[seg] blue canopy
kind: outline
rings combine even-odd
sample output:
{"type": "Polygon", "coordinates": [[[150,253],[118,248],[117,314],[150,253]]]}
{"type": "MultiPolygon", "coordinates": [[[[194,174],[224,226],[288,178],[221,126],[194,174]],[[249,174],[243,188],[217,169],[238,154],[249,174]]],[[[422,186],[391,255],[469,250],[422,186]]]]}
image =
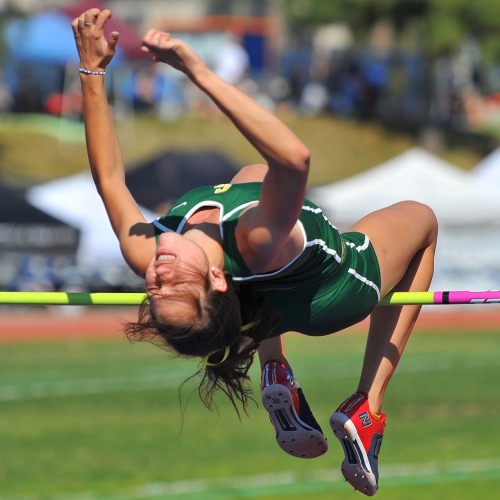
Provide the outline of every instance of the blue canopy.
{"type": "Polygon", "coordinates": [[[58,12],[44,12],[31,17],[12,21],[6,26],[4,34],[11,56],[15,59],[65,64],[71,61],[78,61],[78,56],[71,27],[71,22],[67,16],[58,12]]]}
{"type": "MultiPolygon", "coordinates": [[[[77,62],[79,59],[72,30],[70,17],[60,11],[46,11],[24,19],[13,20],[5,27],[4,35],[12,60],[35,61],[45,63],[61,64],[63,65],[73,61],[77,62]]],[[[118,51],[117,56],[121,56],[118,51]]]]}

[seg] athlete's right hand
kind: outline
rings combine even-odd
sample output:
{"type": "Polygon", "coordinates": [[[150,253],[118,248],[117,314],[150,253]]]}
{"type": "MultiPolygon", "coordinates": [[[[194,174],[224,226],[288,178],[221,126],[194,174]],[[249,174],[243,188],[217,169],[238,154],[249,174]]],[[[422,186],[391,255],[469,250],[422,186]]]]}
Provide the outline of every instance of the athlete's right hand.
{"type": "Polygon", "coordinates": [[[86,11],[72,21],[72,28],[76,44],[80,59],[80,64],[81,68],[93,71],[104,71],[106,67],[111,61],[115,53],[117,41],[119,36],[118,32],[112,32],[106,40],[103,32],[105,24],[111,17],[111,11],[108,9],[102,10],[93,8],[86,11]]]}
{"type": "Polygon", "coordinates": [[[156,29],[150,29],[144,36],[142,41],[141,50],[151,54],[153,62],[162,62],[167,64],[187,75],[190,79],[195,80],[199,73],[207,68],[205,63],[195,51],[185,42],[177,39],[173,39],[169,33],[163,32],[156,29]]]}

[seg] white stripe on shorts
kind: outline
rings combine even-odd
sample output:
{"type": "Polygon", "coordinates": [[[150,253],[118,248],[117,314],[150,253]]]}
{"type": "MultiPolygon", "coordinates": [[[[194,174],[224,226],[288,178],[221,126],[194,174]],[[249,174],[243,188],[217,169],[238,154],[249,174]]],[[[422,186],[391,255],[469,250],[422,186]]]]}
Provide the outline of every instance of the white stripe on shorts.
{"type": "Polygon", "coordinates": [[[359,252],[366,250],[369,246],[370,241],[367,235],[365,235],[365,238],[363,244],[358,246],[355,246],[355,243],[351,242],[345,242],[346,245],[350,247],[355,249],[358,253],[359,252]]]}
{"type": "Polygon", "coordinates": [[[320,246],[323,251],[328,254],[333,256],[338,263],[341,263],[341,257],[335,249],[330,248],[327,246],[325,241],[321,239],[313,239],[315,240],[308,241],[307,240],[306,247],[310,247],[316,245],[320,246]]]}
{"type": "Polygon", "coordinates": [[[356,278],[368,286],[372,287],[375,291],[376,291],[378,300],[380,300],[380,291],[377,285],[373,282],[365,277],[360,275],[355,269],[351,268],[347,271],[356,278]]]}

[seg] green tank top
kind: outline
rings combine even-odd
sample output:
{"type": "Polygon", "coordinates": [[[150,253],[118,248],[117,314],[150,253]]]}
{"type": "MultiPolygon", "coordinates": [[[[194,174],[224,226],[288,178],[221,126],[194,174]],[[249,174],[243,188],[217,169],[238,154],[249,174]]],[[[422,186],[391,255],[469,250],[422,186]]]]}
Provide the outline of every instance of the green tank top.
{"type": "Polygon", "coordinates": [[[231,274],[235,282],[250,282],[255,292],[264,296],[268,306],[282,317],[274,336],[289,331],[295,331],[309,335],[325,335],[356,323],[368,315],[378,302],[380,282],[379,267],[372,247],[366,236],[359,233],[346,233],[342,236],[317,206],[309,200],[305,200],[297,223],[305,238],[302,252],[282,268],[263,274],[252,273],[241,256],[236,245],[235,230],[239,216],[245,208],[259,201],[261,183],[246,183],[242,184],[225,184],[196,188],[179,198],[165,216],[158,218],[154,223],[157,236],[166,230],[181,233],[188,219],[201,208],[216,207],[220,210],[220,231],[224,252],[225,270],[231,274]]]}

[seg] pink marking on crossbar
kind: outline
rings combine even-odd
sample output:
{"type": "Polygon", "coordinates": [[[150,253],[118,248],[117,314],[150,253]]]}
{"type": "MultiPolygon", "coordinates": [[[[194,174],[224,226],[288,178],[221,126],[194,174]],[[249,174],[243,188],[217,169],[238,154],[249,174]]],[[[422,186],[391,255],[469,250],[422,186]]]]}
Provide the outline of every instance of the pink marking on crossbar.
{"type": "Polygon", "coordinates": [[[463,291],[435,292],[433,296],[434,302],[436,304],[458,304],[481,303],[500,303],[500,290],[491,290],[487,291],[463,291]]]}

